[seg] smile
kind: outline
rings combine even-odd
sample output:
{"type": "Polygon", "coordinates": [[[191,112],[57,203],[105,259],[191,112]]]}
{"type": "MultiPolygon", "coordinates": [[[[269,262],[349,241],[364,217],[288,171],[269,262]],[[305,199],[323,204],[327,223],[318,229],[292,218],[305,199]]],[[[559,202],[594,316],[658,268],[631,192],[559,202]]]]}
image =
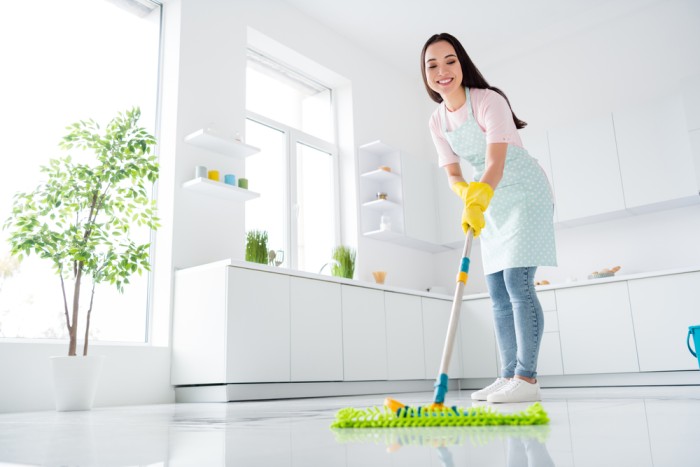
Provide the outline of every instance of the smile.
{"type": "Polygon", "coordinates": [[[453,78],[447,78],[449,79],[438,80],[437,83],[441,85],[445,85],[448,84],[453,81],[453,78]]]}

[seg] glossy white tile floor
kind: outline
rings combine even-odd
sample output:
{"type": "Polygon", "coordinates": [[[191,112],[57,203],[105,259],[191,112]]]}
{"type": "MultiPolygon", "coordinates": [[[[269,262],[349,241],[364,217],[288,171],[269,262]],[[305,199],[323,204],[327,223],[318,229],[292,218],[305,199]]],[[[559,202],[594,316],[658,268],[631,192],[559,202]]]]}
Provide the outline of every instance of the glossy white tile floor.
{"type": "MultiPolygon", "coordinates": [[[[567,389],[543,390],[543,403],[551,419],[550,426],[512,428],[504,427],[421,429],[346,430],[332,431],[329,427],[337,410],[345,406],[362,407],[382,404],[383,396],[371,396],[215,404],[181,404],[95,409],[89,412],[41,412],[0,415],[0,465],[97,466],[356,466],[595,466],[700,466],[700,387],[678,387],[567,389]]],[[[448,393],[448,402],[462,406],[470,406],[469,391],[448,393]]],[[[398,395],[408,403],[429,403],[432,396],[429,392],[398,395]]],[[[521,410],[526,404],[497,405],[502,412],[521,410]]]]}

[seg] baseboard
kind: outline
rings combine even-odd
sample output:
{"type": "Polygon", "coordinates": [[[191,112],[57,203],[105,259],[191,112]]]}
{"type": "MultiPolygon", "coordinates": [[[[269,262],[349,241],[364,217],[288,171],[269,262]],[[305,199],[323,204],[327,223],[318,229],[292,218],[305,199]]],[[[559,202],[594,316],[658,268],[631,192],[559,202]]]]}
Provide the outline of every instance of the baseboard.
{"type": "MultiPolygon", "coordinates": [[[[320,382],[274,383],[224,384],[217,385],[183,386],[175,388],[176,402],[222,402],[256,400],[271,400],[316,397],[325,397],[348,396],[378,394],[389,394],[434,391],[434,380],[408,380],[406,381],[366,381],[320,382]]],[[[447,387],[453,391],[458,389],[459,380],[450,380],[447,387]]]]}
{"type": "MultiPolygon", "coordinates": [[[[542,388],[592,387],[614,387],[637,386],[664,386],[687,385],[700,386],[700,370],[678,371],[656,372],[600,374],[578,375],[556,375],[538,376],[539,383],[542,388]]],[[[479,389],[491,383],[494,378],[472,378],[460,380],[462,389],[479,389]]]]}
{"type": "MultiPolygon", "coordinates": [[[[419,392],[433,392],[434,380],[408,380],[406,381],[355,381],[333,382],[258,383],[204,385],[175,387],[176,402],[223,402],[261,400],[272,400],[317,397],[328,397],[419,392]]],[[[538,379],[542,388],[608,387],[649,386],[700,386],[700,371],[681,371],[607,374],[539,376],[538,379]]],[[[449,391],[479,389],[493,382],[492,378],[470,378],[449,381],[449,391]]]]}

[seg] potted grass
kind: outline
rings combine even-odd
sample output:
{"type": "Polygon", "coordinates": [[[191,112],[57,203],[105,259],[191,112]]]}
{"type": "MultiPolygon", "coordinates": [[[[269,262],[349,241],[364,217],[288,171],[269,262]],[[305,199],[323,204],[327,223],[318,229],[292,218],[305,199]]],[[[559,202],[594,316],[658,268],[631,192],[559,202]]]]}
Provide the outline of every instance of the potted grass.
{"type": "Polygon", "coordinates": [[[246,261],[264,264],[268,264],[269,260],[269,254],[267,245],[268,241],[268,233],[263,230],[251,230],[246,233],[246,244],[245,257],[246,261]]]}
{"type": "Polygon", "coordinates": [[[88,356],[91,313],[99,307],[95,297],[95,285],[102,283],[113,284],[121,293],[129,283],[129,277],[150,269],[149,243],[137,243],[130,237],[135,227],[142,225],[154,230],[159,226],[154,202],[149,195],[149,190],[158,177],[158,166],[155,155],[151,155],[156,139],[138,125],[141,110],[134,108],[115,117],[102,129],[94,120],[80,121],[67,127],[69,132],[58,145],[65,151],[77,150],[75,154],[52,159],[40,169],[44,180],[32,191],[15,194],[12,210],[3,227],[9,231],[10,250],[20,261],[24,256],[35,254],[51,263],[61,285],[65,318],[69,341],[67,357],[52,357],[57,410],[88,410],[92,407],[98,374],[102,365],[102,356],[88,356]],[[78,327],[84,322],[85,327],[82,351],[78,351],[78,327]]]}
{"type": "Polygon", "coordinates": [[[333,276],[352,279],[354,275],[356,253],[354,249],[343,245],[339,245],[333,249],[332,255],[333,261],[331,265],[331,273],[333,276]]]}

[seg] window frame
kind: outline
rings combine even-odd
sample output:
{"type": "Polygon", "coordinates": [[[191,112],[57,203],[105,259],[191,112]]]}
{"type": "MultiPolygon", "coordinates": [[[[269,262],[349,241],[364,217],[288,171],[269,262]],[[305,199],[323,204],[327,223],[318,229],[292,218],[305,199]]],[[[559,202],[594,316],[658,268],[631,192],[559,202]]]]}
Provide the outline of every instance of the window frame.
{"type": "MultiPolygon", "coordinates": [[[[267,126],[284,134],[285,142],[285,198],[285,213],[284,220],[286,228],[285,249],[287,257],[287,267],[294,270],[298,270],[298,235],[299,223],[298,219],[297,178],[296,174],[297,162],[297,144],[301,144],[325,153],[329,154],[332,160],[333,182],[333,205],[334,213],[333,217],[334,239],[336,246],[340,241],[340,224],[339,153],[337,144],[332,143],[252,111],[246,109],[246,119],[267,126]]],[[[333,127],[336,134],[337,122],[332,88],[331,91],[331,113],[334,118],[333,127]]]]}

